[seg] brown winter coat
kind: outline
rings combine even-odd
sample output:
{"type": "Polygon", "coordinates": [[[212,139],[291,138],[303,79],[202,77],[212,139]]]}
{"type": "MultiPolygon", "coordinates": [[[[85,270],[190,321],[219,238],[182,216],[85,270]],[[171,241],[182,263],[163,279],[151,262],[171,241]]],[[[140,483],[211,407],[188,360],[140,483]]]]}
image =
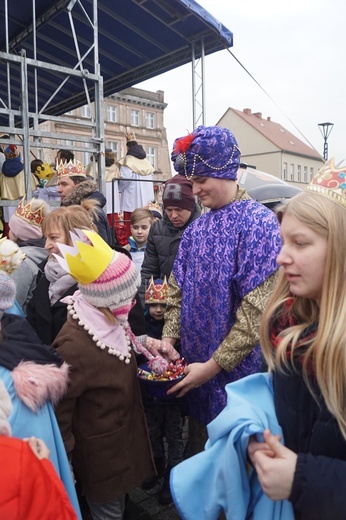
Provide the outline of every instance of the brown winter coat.
{"type": "Polygon", "coordinates": [[[137,368],[134,354],[128,366],[115,356],[108,354],[108,349],[101,350],[82,327],[69,317],[53,344],[62,358],[70,365],[70,381],[68,390],[63,400],[56,409],[56,414],[67,452],[72,461],[74,470],[87,497],[98,504],[117,498],[133,489],[149,476],[155,473],[137,376],[137,368]]]}

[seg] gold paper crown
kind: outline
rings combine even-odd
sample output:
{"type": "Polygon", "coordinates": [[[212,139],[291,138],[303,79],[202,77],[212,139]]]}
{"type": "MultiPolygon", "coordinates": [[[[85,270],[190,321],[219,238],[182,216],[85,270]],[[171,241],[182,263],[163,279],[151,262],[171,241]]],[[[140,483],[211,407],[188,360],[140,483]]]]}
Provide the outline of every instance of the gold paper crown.
{"type": "Polygon", "coordinates": [[[156,201],[150,201],[146,206],[146,208],[153,212],[155,212],[159,213],[162,218],[162,210],[158,202],[156,201]]]}
{"type": "Polygon", "coordinates": [[[32,210],[32,203],[35,199],[31,199],[27,205],[24,205],[24,196],[18,206],[15,212],[15,215],[26,221],[30,224],[35,226],[40,227],[44,219],[43,212],[42,213],[43,204],[36,210],[32,210]]]}
{"type": "Polygon", "coordinates": [[[130,132],[125,134],[126,140],[127,142],[136,141],[136,137],[134,133],[132,132],[130,132]]]}
{"type": "Polygon", "coordinates": [[[103,273],[110,263],[115,253],[101,237],[96,232],[89,230],[75,230],[76,233],[69,232],[72,240],[73,246],[57,243],[63,258],[57,255],[55,257],[66,272],[83,285],[87,285],[96,280],[103,273]]]}
{"type": "Polygon", "coordinates": [[[85,177],[85,170],[81,162],[76,160],[74,161],[70,160],[69,162],[64,162],[61,160],[59,164],[56,167],[57,175],[59,179],[64,176],[80,176],[85,177]]]}
{"type": "Polygon", "coordinates": [[[336,167],[335,164],[334,159],[329,160],[331,161],[326,162],[313,179],[306,189],[318,193],[327,197],[342,206],[346,208],[346,164],[341,168],[336,167]]]}
{"type": "Polygon", "coordinates": [[[149,286],[145,293],[145,304],[153,304],[157,303],[165,305],[168,291],[168,286],[166,276],[164,278],[163,282],[159,283],[158,282],[154,283],[153,275],[151,278],[149,286]]]}

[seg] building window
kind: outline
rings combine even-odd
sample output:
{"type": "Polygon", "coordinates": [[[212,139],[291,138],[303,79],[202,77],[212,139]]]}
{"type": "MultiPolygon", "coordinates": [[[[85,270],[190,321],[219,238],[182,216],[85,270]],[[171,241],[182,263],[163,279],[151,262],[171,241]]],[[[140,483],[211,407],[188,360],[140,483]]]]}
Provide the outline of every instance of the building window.
{"type": "Polygon", "coordinates": [[[148,146],[150,147],[146,147],[146,150],[147,158],[154,168],[156,168],[156,152],[155,147],[148,146]]]}
{"type": "Polygon", "coordinates": [[[296,180],[297,182],[301,182],[301,165],[298,165],[297,167],[296,176],[296,180]]]}
{"type": "Polygon", "coordinates": [[[70,147],[71,151],[72,149],[73,144],[72,140],[66,140],[62,139],[59,141],[61,145],[64,145],[70,147]]]}
{"type": "Polygon", "coordinates": [[[291,163],[290,165],[289,176],[288,180],[291,181],[295,180],[294,179],[294,164],[291,163]]]}
{"type": "Polygon", "coordinates": [[[303,182],[306,183],[308,183],[308,167],[306,166],[304,166],[303,178],[303,182]]]}
{"type": "Polygon", "coordinates": [[[132,109],[131,112],[131,126],[137,126],[138,128],[139,124],[140,114],[139,110],[132,109]]]}
{"type": "Polygon", "coordinates": [[[107,108],[107,121],[116,123],[115,122],[117,121],[117,115],[116,106],[112,105],[109,105],[107,108]]]}
{"type": "Polygon", "coordinates": [[[118,153],[118,142],[114,141],[106,141],[106,147],[107,149],[111,149],[117,156],[118,153]]]}
{"type": "Polygon", "coordinates": [[[91,119],[91,113],[90,106],[88,105],[84,105],[82,108],[82,117],[91,119]]]}
{"type": "Polygon", "coordinates": [[[309,181],[311,181],[313,179],[314,175],[314,168],[312,167],[310,167],[310,177],[309,181]]]}
{"type": "Polygon", "coordinates": [[[146,128],[153,129],[155,128],[155,114],[151,112],[146,112],[146,128]]]}
{"type": "Polygon", "coordinates": [[[288,175],[287,168],[287,162],[284,162],[283,165],[283,169],[282,176],[283,180],[287,180],[287,173],[288,175]]]}

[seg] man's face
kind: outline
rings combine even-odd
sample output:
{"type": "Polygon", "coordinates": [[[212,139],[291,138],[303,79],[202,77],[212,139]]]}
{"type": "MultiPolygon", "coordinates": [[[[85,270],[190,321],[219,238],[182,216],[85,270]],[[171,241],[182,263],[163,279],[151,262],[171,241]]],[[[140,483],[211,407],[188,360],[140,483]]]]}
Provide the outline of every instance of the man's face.
{"type": "Polygon", "coordinates": [[[191,215],[192,212],[188,210],[173,206],[166,206],[165,209],[167,215],[174,227],[180,228],[184,226],[189,219],[191,215]]]}
{"type": "Polygon", "coordinates": [[[75,184],[72,179],[71,180],[68,176],[64,176],[59,179],[58,184],[58,189],[57,191],[60,195],[62,201],[71,191],[72,191],[75,186],[75,184]]]}

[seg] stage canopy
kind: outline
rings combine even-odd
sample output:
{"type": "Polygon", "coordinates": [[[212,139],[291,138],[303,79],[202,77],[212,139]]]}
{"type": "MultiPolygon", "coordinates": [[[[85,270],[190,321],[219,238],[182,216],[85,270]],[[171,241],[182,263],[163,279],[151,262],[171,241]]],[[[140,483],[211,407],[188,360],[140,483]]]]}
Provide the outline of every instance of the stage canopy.
{"type": "MultiPolygon", "coordinates": [[[[97,98],[96,86],[88,86],[90,101],[85,86],[89,79],[99,75],[103,78],[103,95],[107,96],[191,61],[191,48],[196,43],[195,51],[197,59],[202,52],[207,55],[233,45],[233,34],[193,0],[97,0],[52,0],[1,0],[0,9],[0,109],[20,110],[23,95],[22,91],[23,75],[27,74],[27,100],[29,113],[42,112],[56,116],[60,115],[97,98]],[[75,69],[76,75],[66,75],[66,69],[75,69]],[[27,68],[22,66],[22,57],[25,57],[27,68]],[[200,42],[204,43],[201,51],[200,42]]],[[[0,125],[7,125],[6,113],[0,111],[0,125]]]]}

